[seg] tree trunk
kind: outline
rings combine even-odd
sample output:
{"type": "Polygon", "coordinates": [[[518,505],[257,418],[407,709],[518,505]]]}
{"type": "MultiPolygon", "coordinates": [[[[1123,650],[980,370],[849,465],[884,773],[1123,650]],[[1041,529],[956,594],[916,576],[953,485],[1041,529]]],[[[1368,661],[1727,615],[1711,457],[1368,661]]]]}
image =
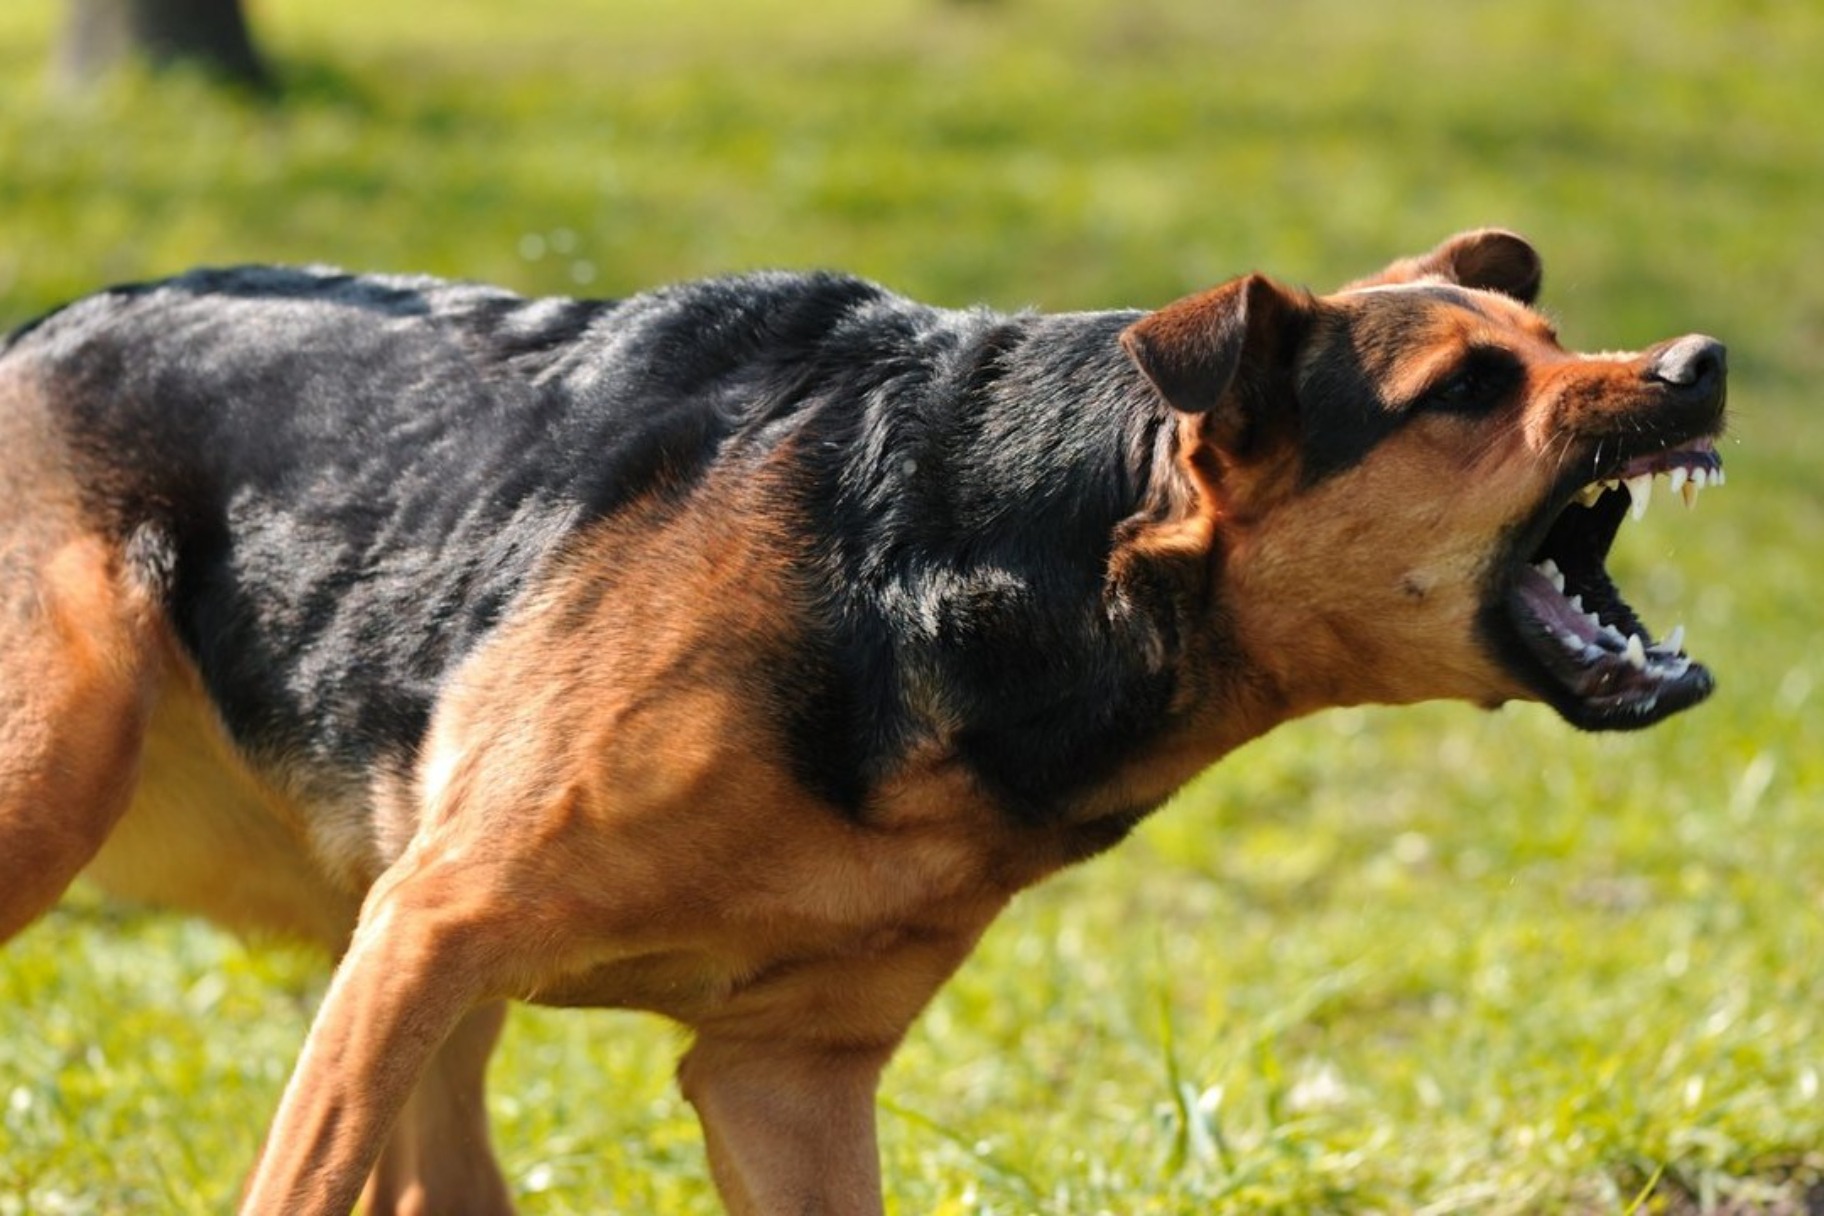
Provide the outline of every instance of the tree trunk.
{"type": "Polygon", "coordinates": [[[136,60],[154,70],[180,64],[198,68],[227,81],[262,92],[272,90],[272,80],[254,45],[240,0],[68,0],[67,16],[59,57],[59,71],[66,81],[79,87],[91,84],[125,61],[136,60]]]}

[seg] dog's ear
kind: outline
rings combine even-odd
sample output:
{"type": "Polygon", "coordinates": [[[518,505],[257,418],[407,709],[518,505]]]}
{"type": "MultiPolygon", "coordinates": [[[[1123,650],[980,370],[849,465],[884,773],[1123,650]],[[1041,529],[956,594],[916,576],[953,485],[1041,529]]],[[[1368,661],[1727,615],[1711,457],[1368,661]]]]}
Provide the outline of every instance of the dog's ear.
{"type": "Polygon", "coordinates": [[[1150,312],[1119,335],[1124,349],[1169,405],[1183,413],[1209,415],[1206,430],[1219,445],[1239,453],[1260,420],[1255,416],[1262,407],[1261,373],[1279,364],[1308,309],[1308,298],[1254,273],[1150,312]]]}
{"type": "Polygon", "coordinates": [[[1424,255],[1397,261],[1375,275],[1349,284],[1345,290],[1369,286],[1397,284],[1432,278],[1467,287],[1496,291],[1530,306],[1537,297],[1542,279],[1542,262],[1535,248],[1521,236],[1507,230],[1488,228],[1457,234],[1424,255]]]}

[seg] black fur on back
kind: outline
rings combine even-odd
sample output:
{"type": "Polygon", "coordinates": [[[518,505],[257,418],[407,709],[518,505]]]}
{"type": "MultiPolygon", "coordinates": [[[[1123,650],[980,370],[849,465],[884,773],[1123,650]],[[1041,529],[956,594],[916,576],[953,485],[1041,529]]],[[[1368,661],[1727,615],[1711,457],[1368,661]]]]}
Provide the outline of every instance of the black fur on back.
{"type": "Polygon", "coordinates": [[[1017,819],[1044,822],[1166,720],[1174,647],[1189,605],[1176,590],[1111,586],[1108,561],[1120,526],[1148,510],[1171,466],[1170,413],[1121,352],[1116,335],[1138,314],[1020,315],[929,309],[843,275],[770,273],[693,283],[619,301],[529,300],[486,287],[316,271],[241,267],[119,289],[82,300],[12,336],[5,359],[27,361],[52,387],[92,496],[122,535],[152,536],[168,553],[170,614],[239,743],[255,755],[334,772],[410,762],[443,678],[505,614],[538,566],[581,526],[641,498],[684,512],[706,471],[730,463],[770,471],[776,509],[807,537],[797,558],[807,649],[779,666],[772,695],[801,777],[848,813],[865,814],[869,790],[917,740],[944,740],[1017,819]]]}

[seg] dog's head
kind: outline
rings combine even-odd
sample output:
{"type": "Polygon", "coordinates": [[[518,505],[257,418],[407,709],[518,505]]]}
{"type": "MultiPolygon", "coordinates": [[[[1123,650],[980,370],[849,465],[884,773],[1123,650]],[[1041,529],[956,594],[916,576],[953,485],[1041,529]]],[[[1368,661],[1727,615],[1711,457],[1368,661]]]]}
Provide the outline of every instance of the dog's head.
{"type": "Polygon", "coordinates": [[[1704,698],[1713,687],[1709,671],[1685,656],[1679,631],[1656,641],[1620,595],[1604,563],[1623,518],[1644,511],[1658,478],[1687,503],[1723,476],[1712,442],[1724,422],[1725,352],[1718,341],[1693,334],[1632,353],[1576,354],[1563,349],[1551,324],[1531,307],[1542,277],[1537,253],[1518,235],[1487,229],[1465,234],[1330,295],[1312,296],[1252,274],[1146,315],[1122,334],[1127,351],[1179,417],[1181,459],[1216,536],[1220,609],[1251,664],[1271,678],[1294,712],[1330,705],[1459,697],[1491,705],[1514,697],[1542,700],[1583,729],[1647,726],[1704,698]]]}

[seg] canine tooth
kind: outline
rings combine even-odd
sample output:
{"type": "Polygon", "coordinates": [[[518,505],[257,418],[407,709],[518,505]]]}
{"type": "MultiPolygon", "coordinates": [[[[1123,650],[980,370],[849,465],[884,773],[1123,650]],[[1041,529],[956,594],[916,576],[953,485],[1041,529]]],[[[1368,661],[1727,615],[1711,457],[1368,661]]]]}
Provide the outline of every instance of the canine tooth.
{"type": "Polygon", "coordinates": [[[1693,506],[1698,496],[1701,487],[1695,471],[1682,487],[1681,493],[1687,508],[1693,506]]]}
{"type": "Polygon", "coordinates": [[[1682,623],[1674,627],[1661,644],[1663,648],[1674,655],[1682,654],[1685,631],[1682,623]]]}
{"type": "Polygon", "coordinates": [[[1626,484],[1632,500],[1631,517],[1637,520],[1645,515],[1650,499],[1653,480],[1652,474],[1646,473],[1627,479],[1626,484]]]}
{"type": "Polygon", "coordinates": [[[1644,645],[1639,633],[1629,634],[1624,652],[1624,657],[1629,664],[1639,670],[1645,670],[1646,660],[1644,645]]]}
{"type": "Polygon", "coordinates": [[[1672,468],[1669,473],[1670,490],[1675,494],[1680,493],[1689,477],[1689,471],[1685,466],[1679,465],[1672,468]]]}

